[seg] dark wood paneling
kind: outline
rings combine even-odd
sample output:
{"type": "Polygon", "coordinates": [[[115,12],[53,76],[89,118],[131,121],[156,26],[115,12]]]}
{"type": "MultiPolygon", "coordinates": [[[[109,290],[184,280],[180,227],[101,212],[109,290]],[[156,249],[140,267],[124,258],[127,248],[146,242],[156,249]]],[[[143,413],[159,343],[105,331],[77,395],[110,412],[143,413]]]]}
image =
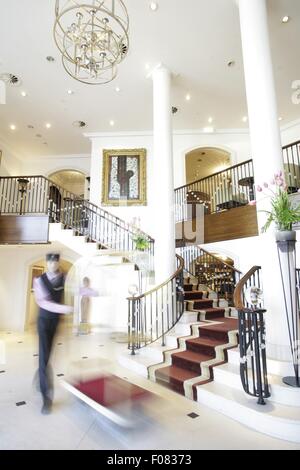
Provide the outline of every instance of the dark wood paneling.
{"type": "Polygon", "coordinates": [[[49,239],[49,220],[48,216],[17,216],[9,215],[7,216],[0,216],[0,244],[31,244],[42,243],[40,244],[48,243],[49,239]]]}
{"type": "Polygon", "coordinates": [[[247,205],[242,207],[231,209],[226,211],[205,216],[205,243],[210,243],[227,240],[257,236],[258,234],[257,212],[256,207],[247,205]]]}

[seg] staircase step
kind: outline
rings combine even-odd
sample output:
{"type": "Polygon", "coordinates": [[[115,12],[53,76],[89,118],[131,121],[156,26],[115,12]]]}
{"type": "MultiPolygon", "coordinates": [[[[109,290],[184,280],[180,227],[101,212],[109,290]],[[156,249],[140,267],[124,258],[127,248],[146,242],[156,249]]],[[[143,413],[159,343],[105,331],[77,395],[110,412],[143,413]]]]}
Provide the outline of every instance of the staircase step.
{"type": "Polygon", "coordinates": [[[238,329],[238,320],[225,318],[220,323],[211,325],[203,325],[199,326],[200,337],[208,337],[213,338],[224,343],[228,342],[228,331],[234,331],[238,329]]]}
{"type": "Polygon", "coordinates": [[[191,339],[186,341],[186,345],[188,350],[196,353],[205,354],[203,355],[208,356],[213,359],[216,355],[215,348],[224,344],[224,342],[223,341],[219,341],[213,338],[199,337],[201,338],[191,339]]]}
{"type": "Polygon", "coordinates": [[[188,292],[185,291],[184,295],[184,299],[187,300],[198,300],[196,301],[203,299],[206,295],[207,294],[202,291],[196,291],[197,290],[188,292]]]}
{"type": "Polygon", "coordinates": [[[197,377],[198,374],[192,371],[184,369],[179,367],[173,366],[169,366],[156,370],[155,374],[157,382],[162,384],[184,395],[184,381],[197,377]]]}
{"type": "Polygon", "coordinates": [[[225,315],[225,309],[219,308],[206,308],[204,309],[205,313],[205,318],[208,320],[220,318],[223,318],[225,315]]]}
{"type": "Polygon", "coordinates": [[[257,431],[273,437],[291,442],[300,443],[300,409],[298,408],[271,403],[267,402],[265,406],[257,405],[257,399],[249,396],[243,392],[212,381],[211,383],[197,387],[197,401],[205,406],[217,411],[257,431]]]}
{"type": "Polygon", "coordinates": [[[211,359],[211,357],[204,354],[199,354],[198,352],[194,352],[189,350],[181,352],[172,354],[172,365],[197,373],[199,376],[201,373],[201,363],[211,359]]]}
{"type": "Polygon", "coordinates": [[[201,300],[194,301],[193,305],[193,309],[196,310],[203,310],[209,308],[213,308],[213,300],[205,299],[201,300]]]}
{"type": "MultiPolygon", "coordinates": [[[[288,406],[298,407],[300,410],[300,396],[299,389],[287,386],[282,382],[282,378],[280,376],[268,373],[268,380],[270,387],[271,396],[268,401],[288,406]]],[[[241,391],[243,390],[240,375],[240,369],[239,365],[227,363],[214,369],[214,378],[216,383],[232,387],[241,391]]],[[[252,373],[249,369],[249,381],[252,385],[252,373]]]]}

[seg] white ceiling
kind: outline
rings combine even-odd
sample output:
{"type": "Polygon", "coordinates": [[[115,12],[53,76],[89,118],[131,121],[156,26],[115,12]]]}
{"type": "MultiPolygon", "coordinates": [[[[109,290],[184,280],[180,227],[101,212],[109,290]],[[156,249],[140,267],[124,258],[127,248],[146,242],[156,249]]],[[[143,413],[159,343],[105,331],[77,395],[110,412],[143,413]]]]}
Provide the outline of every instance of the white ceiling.
{"type": "MultiPolygon", "coordinates": [[[[149,0],[125,0],[130,18],[130,51],[125,61],[120,65],[118,78],[109,85],[91,86],[82,84],[71,79],[64,71],[52,36],[55,0],[11,0],[2,2],[0,20],[0,73],[9,72],[18,75],[23,81],[22,87],[8,89],[7,105],[0,106],[0,135],[19,155],[34,158],[38,156],[87,153],[90,149],[90,143],[82,134],[82,130],[73,128],[71,123],[76,120],[87,121],[86,132],[127,131],[148,130],[152,128],[152,91],[151,80],[146,78],[145,64],[152,66],[163,61],[175,74],[173,86],[173,103],[179,110],[174,119],[174,129],[199,129],[208,125],[208,118],[213,116],[215,128],[240,128],[248,126],[242,122],[242,116],[247,115],[238,13],[235,0],[158,0],[159,8],[156,13],[149,10],[149,0]],[[57,60],[52,64],[45,61],[49,54],[57,60]],[[237,65],[228,69],[227,62],[233,59],[237,65]],[[8,128],[13,123],[18,127],[14,133],[8,128]],[[28,93],[26,99],[20,96],[21,89],[28,93]],[[49,131],[44,127],[48,121],[53,125],[49,131]],[[184,98],[188,92],[192,97],[188,103],[184,98]],[[68,88],[76,93],[70,97],[67,93],[68,88]],[[110,119],[115,121],[114,128],[109,125],[110,119]],[[121,88],[120,94],[115,91],[116,85],[121,88]],[[33,125],[34,129],[27,129],[28,124],[33,125]]],[[[291,103],[291,82],[300,78],[299,54],[300,18],[300,0],[269,0],[270,27],[279,109],[285,123],[300,117],[299,107],[291,103]],[[291,21],[283,26],[280,19],[285,15],[291,15],[291,21]]]]}

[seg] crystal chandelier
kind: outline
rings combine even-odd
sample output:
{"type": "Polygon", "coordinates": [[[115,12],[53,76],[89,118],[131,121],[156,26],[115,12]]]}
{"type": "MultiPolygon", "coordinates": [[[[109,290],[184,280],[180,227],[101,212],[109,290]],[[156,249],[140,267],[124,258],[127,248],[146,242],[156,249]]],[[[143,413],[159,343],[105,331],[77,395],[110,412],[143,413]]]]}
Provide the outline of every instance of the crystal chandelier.
{"type": "Polygon", "coordinates": [[[129,19],[126,7],[122,0],[66,0],[63,7],[60,0],[56,0],[55,14],[54,37],[56,44],[62,54],[62,62],[67,73],[76,80],[88,84],[103,84],[111,81],[117,76],[117,66],[127,55],[129,47],[129,19]]]}

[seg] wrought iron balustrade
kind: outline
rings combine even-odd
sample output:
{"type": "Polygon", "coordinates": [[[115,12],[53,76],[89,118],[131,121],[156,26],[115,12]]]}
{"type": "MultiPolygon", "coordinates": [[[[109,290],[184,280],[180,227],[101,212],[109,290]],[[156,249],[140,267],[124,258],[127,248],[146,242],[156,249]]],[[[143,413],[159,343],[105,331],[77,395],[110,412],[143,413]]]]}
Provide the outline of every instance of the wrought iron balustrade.
{"type": "Polygon", "coordinates": [[[185,270],[193,276],[198,279],[198,283],[205,285],[217,293],[219,297],[224,297],[232,306],[233,300],[233,296],[234,290],[241,277],[242,273],[232,266],[221,259],[198,246],[194,245],[180,248],[176,251],[183,257],[185,264],[185,270]]]}
{"type": "Polygon", "coordinates": [[[270,393],[267,374],[265,318],[264,317],[265,312],[261,298],[261,267],[255,266],[242,278],[235,289],[234,298],[234,303],[235,307],[238,311],[239,321],[239,338],[240,360],[240,373],[242,385],[245,392],[249,395],[258,398],[258,404],[264,405],[266,398],[270,397],[270,393]]]}
{"type": "Polygon", "coordinates": [[[128,348],[133,356],[137,350],[138,350],[160,339],[163,346],[165,345],[165,339],[166,335],[176,324],[180,319],[183,314],[184,310],[183,272],[184,266],[184,261],[181,257],[177,256],[177,262],[178,268],[172,277],[162,284],[155,288],[141,295],[128,298],[128,348]]]}
{"type": "Polygon", "coordinates": [[[197,204],[204,204],[205,214],[212,214],[225,209],[229,209],[246,205],[251,201],[255,199],[254,176],[253,164],[252,160],[249,160],[209,176],[175,189],[176,222],[181,222],[195,218],[197,204]]]}
{"type": "Polygon", "coordinates": [[[73,229],[77,234],[86,236],[89,241],[95,241],[104,247],[122,251],[133,251],[135,247],[134,237],[140,233],[148,242],[148,251],[153,257],[154,251],[154,240],[147,234],[139,230],[135,230],[131,225],[103,209],[61,187],[52,181],[42,176],[23,176],[21,177],[0,177],[0,215],[49,215],[49,222],[61,223],[67,228],[73,229]]]}

